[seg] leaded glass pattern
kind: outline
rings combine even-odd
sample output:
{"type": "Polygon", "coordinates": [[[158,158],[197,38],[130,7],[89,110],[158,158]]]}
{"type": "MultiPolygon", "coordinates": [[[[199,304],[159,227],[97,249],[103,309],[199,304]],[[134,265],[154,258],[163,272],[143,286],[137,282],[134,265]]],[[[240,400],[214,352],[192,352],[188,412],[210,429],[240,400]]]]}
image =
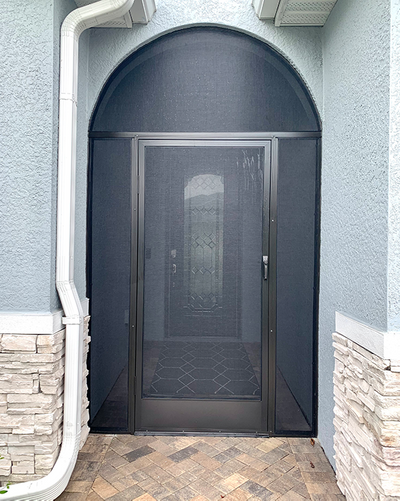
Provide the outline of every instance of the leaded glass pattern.
{"type": "Polygon", "coordinates": [[[184,221],[185,233],[184,256],[184,285],[186,293],[186,307],[193,311],[211,311],[222,306],[223,274],[223,220],[224,186],[222,176],[211,174],[201,174],[186,179],[184,198],[184,221]]]}

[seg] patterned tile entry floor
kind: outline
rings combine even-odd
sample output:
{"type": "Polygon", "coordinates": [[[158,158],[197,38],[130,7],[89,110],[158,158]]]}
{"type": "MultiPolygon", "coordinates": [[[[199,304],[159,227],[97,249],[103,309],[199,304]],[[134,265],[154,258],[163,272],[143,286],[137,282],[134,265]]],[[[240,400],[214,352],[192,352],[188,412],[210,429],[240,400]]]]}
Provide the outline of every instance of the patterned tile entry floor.
{"type": "Polygon", "coordinates": [[[150,388],[145,392],[145,396],[167,396],[172,397],[191,396],[202,397],[222,396],[232,397],[237,396],[260,397],[260,387],[244,344],[240,342],[210,342],[206,343],[196,342],[165,341],[162,346],[150,388]]]}
{"type": "Polygon", "coordinates": [[[102,435],[91,434],[79,455],[76,466],[66,490],[56,501],[162,501],[257,501],[268,500],[295,501],[346,500],[337,487],[334,473],[318,441],[307,438],[260,438],[193,436],[158,436],[102,435]]]}

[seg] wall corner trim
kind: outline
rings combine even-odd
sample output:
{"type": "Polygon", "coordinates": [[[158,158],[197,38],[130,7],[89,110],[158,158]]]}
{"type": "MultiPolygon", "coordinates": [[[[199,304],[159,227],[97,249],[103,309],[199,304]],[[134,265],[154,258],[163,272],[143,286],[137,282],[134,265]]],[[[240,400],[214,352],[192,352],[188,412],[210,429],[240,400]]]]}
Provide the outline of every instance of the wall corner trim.
{"type": "Polygon", "coordinates": [[[400,332],[388,331],[381,331],[362,322],[340,312],[335,312],[335,328],[336,332],[342,335],[383,359],[396,360],[400,360],[400,332]]]}
{"type": "MultiPolygon", "coordinates": [[[[51,335],[63,329],[64,327],[62,320],[64,313],[62,309],[59,309],[52,312],[0,312],[0,334],[20,334],[51,335]]],[[[89,316],[89,298],[84,298],[81,302],[84,316],[89,316]]]]}

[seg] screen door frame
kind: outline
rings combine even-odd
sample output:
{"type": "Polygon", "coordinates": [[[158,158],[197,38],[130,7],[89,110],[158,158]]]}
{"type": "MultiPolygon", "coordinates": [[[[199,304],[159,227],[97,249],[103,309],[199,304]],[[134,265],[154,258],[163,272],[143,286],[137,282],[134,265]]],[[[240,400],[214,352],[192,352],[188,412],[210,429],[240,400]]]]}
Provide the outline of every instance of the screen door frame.
{"type": "MultiPolygon", "coordinates": [[[[131,424],[136,432],[147,433],[185,433],[204,432],[209,433],[269,435],[269,398],[271,390],[271,374],[269,356],[271,350],[269,333],[271,324],[268,311],[274,311],[273,292],[275,285],[273,265],[276,261],[270,254],[275,245],[271,245],[271,199],[276,200],[271,191],[271,181],[272,139],[261,139],[256,137],[241,139],[230,137],[219,138],[198,134],[183,134],[168,138],[141,138],[139,134],[135,140],[134,154],[135,159],[133,176],[136,196],[133,202],[133,214],[137,214],[136,224],[132,236],[132,270],[136,269],[132,282],[132,307],[136,306],[136,321],[135,325],[136,351],[134,386],[135,403],[131,413],[131,424]],[[177,398],[142,398],[143,328],[144,298],[144,270],[145,254],[144,243],[145,147],[201,147],[264,148],[263,200],[262,217],[262,254],[270,255],[270,271],[268,280],[262,280],[262,316],[260,320],[262,328],[261,381],[262,392],[260,400],[233,399],[177,398]]],[[[262,255],[260,255],[260,280],[262,272],[262,255]]]]}

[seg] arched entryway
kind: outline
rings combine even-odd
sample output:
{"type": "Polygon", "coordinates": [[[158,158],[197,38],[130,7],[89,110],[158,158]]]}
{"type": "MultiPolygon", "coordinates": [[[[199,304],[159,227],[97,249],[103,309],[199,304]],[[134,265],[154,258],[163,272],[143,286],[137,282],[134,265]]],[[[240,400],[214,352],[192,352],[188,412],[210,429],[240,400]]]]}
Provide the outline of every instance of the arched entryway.
{"type": "Polygon", "coordinates": [[[89,292],[91,311],[90,395],[92,428],[98,431],[177,432],[205,432],[313,435],[316,429],[316,345],[319,232],[319,148],[320,128],[316,110],[302,81],[284,58],[258,39],[227,29],[200,27],[170,33],[141,48],[120,65],[110,78],[101,95],[91,125],[90,210],[89,215],[89,292]]]}

